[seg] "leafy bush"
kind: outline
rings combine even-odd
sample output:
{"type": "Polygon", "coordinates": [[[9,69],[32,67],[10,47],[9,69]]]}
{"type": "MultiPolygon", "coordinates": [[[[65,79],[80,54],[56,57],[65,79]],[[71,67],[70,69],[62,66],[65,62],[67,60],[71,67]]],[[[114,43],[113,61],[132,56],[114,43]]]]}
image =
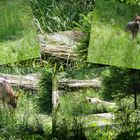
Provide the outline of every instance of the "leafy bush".
{"type": "Polygon", "coordinates": [[[139,111],[133,109],[131,104],[126,104],[125,105],[124,100],[119,100],[118,103],[118,109],[115,114],[115,122],[119,123],[115,126],[116,135],[115,139],[118,140],[133,140],[131,139],[135,140],[139,140],[140,138],[140,125],[139,127],[140,122],[139,111]]]}
{"type": "Polygon", "coordinates": [[[48,111],[46,112],[51,113],[52,111],[52,74],[49,70],[48,72],[48,68],[45,68],[42,72],[42,74],[39,84],[38,96],[37,103],[39,107],[40,110],[43,111],[48,111]]]}
{"type": "Polygon", "coordinates": [[[137,108],[137,95],[139,94],[140,88],[139,89],[140,85],[140,78],[139,74],[140,72],[139,70],[129,69],[123,69],[114,67],[110,67],[110,73],[109,75],[104,77],[104,90],[103,94],[105,98],[106,96],[108,99],[115,98],[117,97],[121,99],[121,98],[129,96],[134,95],[135,108],[137,108]]]}
{"type": "Polygon", "coordinates": [[[85,135],[85,130],[83,121],[75,117],[71,118],[63,118],[65,117],[61,118],[57,116],[59,115],[57,113],[59,112],[54,112],[53,119],[52,123],[53,121],[52,137],[52,139],[65,140],[76,140],[74,139],[81,140],[85,140],[87,139],[85,135]]]}

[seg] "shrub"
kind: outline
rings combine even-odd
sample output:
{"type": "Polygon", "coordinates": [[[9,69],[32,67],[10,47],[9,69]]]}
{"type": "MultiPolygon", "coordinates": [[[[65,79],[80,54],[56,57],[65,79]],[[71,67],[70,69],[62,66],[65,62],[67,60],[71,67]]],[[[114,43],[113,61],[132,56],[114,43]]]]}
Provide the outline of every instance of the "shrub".
{"type": "Polygon", "coordinates": [[[117,140],[121,139],[122,140],[139,140],[140,138],[140,125],[139,127],[140,121],[139,113],[138,111],[133,109],[132,106],[132,104],[126,104],[125,105],[124,100],[120,100],[118,103],[118,109],[115,114],[115,122],[119,123],[115,126],[116,135],[115,139],[117,140]]]}
{"type": "Polygon", "coordinates": [[[47,113],[51,113],[52,111],[52,73],[49,71],[48,70],[46,67],[42,72],[42,74],[39,84],[38,96],[37,103],[39,105],[39,109],[44,112],[45,110],[47,113]]]}

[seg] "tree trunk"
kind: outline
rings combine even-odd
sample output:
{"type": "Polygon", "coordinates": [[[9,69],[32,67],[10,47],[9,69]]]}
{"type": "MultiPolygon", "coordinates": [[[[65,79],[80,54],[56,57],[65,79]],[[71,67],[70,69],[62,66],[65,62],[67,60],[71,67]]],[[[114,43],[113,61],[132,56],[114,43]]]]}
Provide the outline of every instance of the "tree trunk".
{"type": "Polygon", "coordinates": [[[54,59],[59,59],[70,60],[68,59],[72,60],[76,60],[77,56],[77,55],[72,48],[64,45],[46,45],[45,47],[41,47],[41,54],[43,59],[50,57],[52,57],[54,59]]]}
{"type": "MultiPolygon", "coordinates": [[[[53,89],[54,91],[63,90],[68,90],[66,89],[74,90],[84,88],[91,88],[89,87],[97,89],[101,87],[102,80],[101,78],[97,78],[90,80],[85,80],[69,79],[62,79],[59,81],[57,81],[56,76],[53,76],[53,83],[54,81],[53,86],[54,86],[53,89]]],[[[1,79],[2,78],[4,78],[13,86],[18,87],[22,87],[28,89],[32,89],[30,90],[36,89],[38,88],[38,84],[40,76],[40,74],[39,74],[33,73],[35,74],[22,75],[18,75],[4,74],[0,74],[1,79]]]]}
{"type": "Polygon", "coordinates": [[[137,92],[135,90],[134,97],[134,101],[135,109],[137,109],[137,92]]]}
{"type": "Polygon", "coordinates": [[[53,86],[52,87],[52,98],[53,108],[56,109],[59,105],[59,98],[60,94],[59,96],[58,86],[58,82],[56,73],[54,73],[52,77],[53,86]]]}
{"type": "Polygon", "coordinates": [[[59,81],[59,89],[63,89],[61,90],[66,89],[76,89],[87,88],[91,88],[89,87],[93,88],[97,89],[95,88],[100,88],[101,86],[101,79],[99,78],[94,78],[96,79],[88,80],[84,80],[70,79],[63,79],[59,81]]]}

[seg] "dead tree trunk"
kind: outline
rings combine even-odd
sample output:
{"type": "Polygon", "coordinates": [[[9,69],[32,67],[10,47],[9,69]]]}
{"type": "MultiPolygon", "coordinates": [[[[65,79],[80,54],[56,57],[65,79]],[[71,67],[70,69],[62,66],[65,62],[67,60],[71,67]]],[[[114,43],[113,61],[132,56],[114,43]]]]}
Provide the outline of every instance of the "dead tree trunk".
{"type": "Polygon", "coordinates": [[[12,86],[24,88],[32,90],[36,90],[38,87],[38,81],[40,80],[38,80],[40,76],[40,74],[36,74],[22,75],[18,75],[4,74],[0,74],[0,77],[6,79],[12,86]]]}
{"type": "Polygon", "coordinates": [[[71,80],[67,79],[59,81],[59,89],[63,89],[61,90],[66,89],[78,89],[85,88],[89,88],[89,87],[97,89],[100,88],[101,84],[101,79],[99,78],[94,78],[96,79],[88,80],[79,80],[73,79],[71,80]]]}
{"type": "Polygon", "coordinates": [[[51,58],[55,59],[61,59],[68,60],[68,59],[72,60],[76,60],[77,55],[76,54],[72,48],[67,46],[61,45],[46,45],[45,47],[41,47],[41,55],[43,59],[46,58],[50,57],[49,58],[53,57],[51,58]]]}
{"type": "MultiPolygon", "coordinates": [[[[16,75],[4,74],[0,74],[1,79],[2,78],[4,78],[13,86],[15,86],[24,88],[32,90],[34,90],[38,88],[38,84],[40,76],[40,74],[36,74],[20,75],[16,75]]],[[[100,88],[101,84],[101,79],[99,78],[94,78],[96,79],[88,80],[79,80],[73,79],[71,80],[67,79],[63,79],[59,81],[58,82],[58,90],[62,90],[71,89],[75,90],[76,89],[87,88],[89,87],[97,89],[100,88]]]]}

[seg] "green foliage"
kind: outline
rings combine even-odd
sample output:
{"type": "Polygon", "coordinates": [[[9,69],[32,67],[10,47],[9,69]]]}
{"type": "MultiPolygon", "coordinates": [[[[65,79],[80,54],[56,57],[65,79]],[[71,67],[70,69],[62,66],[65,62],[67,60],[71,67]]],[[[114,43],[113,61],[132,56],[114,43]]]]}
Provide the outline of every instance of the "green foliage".
{"type": "Polygon", "coordinates": [[[99,67],[94,68],[92,67],[94,66],[90,67],[91,65],[86,67],[86,64],[85,67],[81,67],[80,69],[69,69],[64,73],[60,74],[61,78],[63,75],[63,78],[67,78],[81,80],[86,79],[84,80],[88,79],[87,80],[96,78],[101,76],[102,72],[105,71],[105,68],[99,67]]]}
{"type": "Polygon", "coordinates": [[[44,63],[45,62],[38,60],[40,59],[31,59],[33,60],[28,60],[20,62],[12,63],[0,66],[0,73],[9,74],[15,74],[19,75],[22,74],[22,75],[34,73],[41,71],[43,67],[48,66],[49,66],[48,64],[44,63]]]}
{"type": "Polygon", "coordinates": [[[23,25],[22,20],[20,17],[22,13],[21,11],[21,7],[22,9],[24,8],[22,7],[21,6],[21,2],[16,3],[12,4],[13,2],[14,1],[10,1],[8,2],[7,0],[4,2],[0,2],[1,7],[0,10],[0,28],[1,26],[0,31],[0,41],[6,40],[10,40],[15,38],[16,39],[17,37],[21,37],[22,36],[22,32],[24,29],[23,25]]]}
{"type": "Polygon", "coordinates": [[[86,15],[84,15],[80,14],[81,18],[77,24],[75,21],[76,28],[81,31],[85,34],[81,39],[79,42],[80,42],[78,46],[77,47],[76,52],[77,52],[80,59],[79,58],[81,65],[82,63],[85,64],[82,62],[86,62],[87,61],[87,57],[89,42],[91,28],[93,17],[93,12],[90,12],[86,15]]]}
{"type": "Polygon", "coordinates": [[[35,105],[33,102],[33,98],[35,98],[35,95],[34,97],[28,92],[25,93],[23,90],[18,90],[18,91],[20,94],[17,107],[15,110],[10,109],[10,112],[8,108],[2,108],[4,107],[0,106],[0,139],[12,139],[10,140],[19,139],[27,140],[29,139],[33,139],[33,140],[38,138],[42,139],[46,139],[46,135],[49,136],[49,134],[46,134],[42,125],[40,122],[40,118],[38,116],[37,109],[36,111],[35,105]],[[25,95],[26,94],[28,95],[25,95]]]}
{"type": "Polygon", "coordinates": [[[45,31],[50,32],[58,31],[63,30],[67,30],[72,28],[73,27],[74,27],[73,21],[77,21],[78,22],[80,18],[79,14],[86,14],[93,9],[94,1],[92,0],[88,0],[86,1],[82,0],[76,1],[78,0],[66,0],[68,1],[62,0],[57,0],[59,1],[53,0],[31,0],[32,9],[36,19],[38,20],[41,25],[41,26],[45,31]]]}
{"type": "Polygon", "coordinates": [[[14,114],[12,114],[8,111],[4,110],[6,111],[0,110],[0,121],[1,119],[0,124],[0,138],[5,139],[9,139],[10,137],[14,139],[15,137],[16,129],[17,125],[17,121],[14,114]]]}
{"type": "Polygon", "coordinates": [[[110,67],[110,73],[109,75],[104,77],[104,91],[103,93],[104,97],[111,98],[117,97],[122,98],[128,96],[130,96],[136,93],[137,94],[139,94],[140,90],[139,86],[140,84],[140,79],[139,75],[140,71],[139,70],[129,69],[123,69],[114,67],[110,67]]]}
{"type": "Polygon", "coordinates": [[[96,2],[96,6],[94,10],[94,14],[91,31],[89,47],[88,52],[88,60],[86,61],[99,64],[113,65],[114,66],[129,68],[134,68],[139,69],[139,58],[140,60],[139,53],[140,53],[139,49],[140,43],[139,44],[140,37],[138,33],[138,36],[134,39],[132,39],[131,34],[130,32],[126,32],[125,29],[128,21],[132,21],[133,20],[136,13],[140,14],[139,13],[139,7],[137,6],[132,6],[124,4],[117,3],[104,1],[103,0],[99,0],[96,2]],[[108,7],[110,7],[109,9],[108,11],[108,7]]]}
{"type": "Polygon", "coordinates": [[[125,104],[124,102],[124,98],[123,100],[119,100],[118,103],[118,109],[115,114],[115,122],[119,123],[119,125],[116,125],[115,132],[116,130],[116,135],[115,140],[133,140],[131,139],[135,140],[139,140],[140,138],[140,128],[139,124],[140,122],[139,111],[136,110],[134,111],[131,104],[125,104]]]}
{"type": "Polygon", "coordinates": [[[108,126],[105,127],[101,129],[100,127],[96,126],[90,130],[86,132],[87,139],[90,140],[113,140],[115,133],[113,130],[114,129],[112,129],[108,126]]]}
{"type": "Polygon", "coordinates": [[[113,1],[117,2],[129,4],[136,5],[140,5],[140,1],[138,0],[109,0],[111,1],[115,2],[113,1]]]}
{"type": "Polygon", "coordinates": [[[81,120],[75,117],[71,118],[59,118],[57,113],[59,112],[54,112],[53,121],[52,137],[52,139],[65,140],[76,140],[74,139],[81,140],[85,140],[87,139],[85,135],[84,124],[85,123],[81,120]]]}
{"type": "Polygon", "coordinates": [[[15,62],[23,60],[30,59],[34,58],[39,57],[39,52],[38,43],[36,39],[36,33],[33,21],[33,17],[29,1],[25,0],[12,0],[10,1],[6,0],[4,1],[0,1],[0,6],[1,4],[0,11],[0,57],[0,64],[3,64],[15,62]]]}
{"type": "Polygon", "coordinates": [[[91,89],[83,89],[85,90],[76,91],[78,92],[74,91],[76,92],[69,91],[69,92],[67,91],[60,99],[60,108],[59,110],[61,114],[65,116],[70,115],[75,116],[84,115],[82,114],[87,115],[99,113],[103,113],[112,111],[113,109],[112,107],[106,106],[102,104],[98,103],[99,104],[94,104],[94,105],[91,103],[87,101],[86,96],[89,97],[94,98],[98,96],[99,96],[99,91],[96,92],[95,90],[91,89]]]}
{"type": "Polygon", "coordinates": [[[44,69],[43,69],[41,78],[39,84],[38,96],[37,103],[39,107],[40,111],[44,111],[42,112],[46,111],[47,113],[51,113],[52,111],[52,74],[49,70],[48,72],[48,67],[44,69]]]}
{"type": "Polygon", "coordinates": [[[1,118],[0,125],[0,139],[12,139],[12,140],[20,138],[25,139],[32,139],[30,138],[34,139],[38,137],[39,135],[43,140],[45,136],[44,131],[42,127],[39,123],[36,117],[37,116],[32,116],[36,119],[34,119],[34,123],[32,125],[29,120],[29,119],[31,116],[31,114],[24,114],[23,120],[18,120],[16,115],[5,110],[0,110],[0,120],[1,118]]]}

